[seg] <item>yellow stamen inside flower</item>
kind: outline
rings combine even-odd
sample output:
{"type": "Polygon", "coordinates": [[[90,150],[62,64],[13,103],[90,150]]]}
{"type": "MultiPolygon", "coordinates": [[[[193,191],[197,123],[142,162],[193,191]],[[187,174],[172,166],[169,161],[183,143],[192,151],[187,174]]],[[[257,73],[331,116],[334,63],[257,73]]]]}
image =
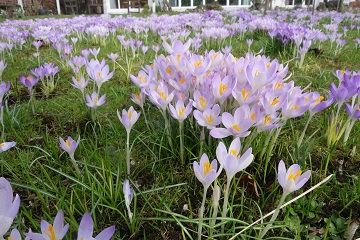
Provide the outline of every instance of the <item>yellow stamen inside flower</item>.
{"type": "Polygon", "coordinates": [[[269,105],[274,106],[281,101],[277,98],[275,98],[272,102],[271,104],[269,100],[269,105]]]}
{"type": "Polygon", "coordinates": [[[240,132],[240,128],[239,128],[238,124],[234,124],[231,128],[238,132],[240,132]]]}
{"type": "Polygon", "coordinates": [[[145,83],[145,78],[143,76],[139,76],[138,78],[140,82],[145,83]]]}
{"type": "Polygon", "coordinates": [[[318,104],[325,98],[322,96],[318,97],[320,98],[316,98],[316,104],[318,104]]]}
{"type": "Polygon", "coordinates": [[[180,97],[183,101],[185,99],[185,95],[186,94],[182,93],[181,92],[180,97]]]}
{"type": "Polygon", "coordinates": [[[266,116],[264,120],[264,126],[265,126],[270,123],[270,121],[273,119],[269,116],[266,116]]]}
{"type": "Polygon", "coordinates": [[[300,170],[298,170],[295,174],[294,176],[293,171],[291,171],[288,177],[288,180],[294,180],[294,182],[297,178],[297,177],[301,175],[302,171],[300,170]]]}
{"type": "Polygon", "coordinates": [[[163,91],[159,93],[161,98],[165,101],[166,101],[167,97],[164,91],[163,91]]]}
{"type": "Polygon", "coordinates": [[[177,56],[177,60],[179,63],[181,59],[181,55],[179,53],[177,56]]]}
{"type": "Polygon", "coordinates": [[[70,141],[66,140],[65,142],[70,148],[71,142],[70,141]]]}
{"type": "Polygon", "coordinates": [[[220,91],[220,95],[222,96],[224,92],[228,89],[228,85],[226,84],[224,84],[220,83],[220,89],[219,87],[220,91]]]}
{"type": "Polygon", "coordinates": [[[310,99],[307,97],[305,97],[305,101],[308,101],[310,99]]]}
{"type": "Polygon", "coordinates": [[[239,70],[238,69],[238,73],[240,73],[244,72],[244,68],[243,68],[239,70]]]}
{"type": "Polygon", "coordinates": [[[4,143],[1,143],[0,146],[1,147],[5,145],[4,143]]]}
{"type": "Polygon", "coordinates": [[[142,100],[141,96],[139,95],[141,94],[135,94],[136,99],[141,102],[142,100]]]}
{"type": "Polygon", "coordinates": [[[209,172],[213,169],[210,163],[211,162],[205,162],[203,168],[204,166],[204,178],[208,173],[209,172]]]}
{"type": "Polygon", "coordinates": [[[185,78],[181,78],[180,81],[181,84],[183,84],[187,81],[186,80],[185,78]]]}
{"type": "Polygon", "coordinates": [[[281,83],[277,82],[276,83],[274,87],[275,90],[283,87],[283,85],[281,83]]]}
{"type": "Polygon", "coordinates": [[[100,78],[101,75],[101,72],[99,72],[101,71],[97,72],[97,74],[100,78]]]}
{"type": "Polygon", "coordinates": [[[130,110],[127,112],[127,116],[130,120],[132,118],[133,112],[134,111],[130,110]]]}
{"type": "Polygon", "coordinates": [[[183,115],[185,111],[185,107],[180,107],[178,111],[178,115],[181,116],[183,115]]]}
{"type": "Polygon", "coordinates": [[[291,109],[296,110],[300,107],[296,105],[297,106],[295,106],[291,109]]]}
{"type": "Polygon", "coordinates": [[[169,66],[166,70],[166,73],[170,75],[172,75],[172,71],[169,66]]]}
{"type": "Polygon", "coordinates": [[[194,66],[194,68],[196,68],[202,65],[203,63],[203,61],[195,61],[194,66]]]}
{"type": "Polygon", "coordinates": [[[270,63],[267,63],[266,68],[269,69],[271,65],[270,63]]]}
{"type": "Polygon", "coordinates": [[[204,96],[202,96],[199,98],[199,102],[202,108],[205,109],[207,105],[207,102],[204,96]]]}
{"type": "Polygon", "coordinates": [[[261,74],[261,72],[257,70],[256,70],[254,74],[254,77],[260,74],[261,74]]]}
{"type": "Polygon", "coordinates": [[[345,70],[341,70],[341,74],[344,75],[345,74],[345,70]]]}
{"type": "Polygon", "coordinates": [[[212,124],[212,123],[214,119],[212,113],[211,115],[207,116],[209,115],[205,115],[205,118],[208,124],[212,124]]]}
{"type": "Polygon", "coordinates": [[[254,114],[253,112],[250,117],[250,119],[254,121],[256,116],[255,112],[254,114]]]}
{"type": "Polygon", "coordinates": [[[45,230],[44,233],[48,236],[50,240],[56,240],[56,237],[54,229],[52,225],[50,224],[48,228],[48,231],[45,230]]]}
{"type": "Polygon", "coordinates": [[[98,98],[96,97],[93,102],[94,102],[94,105],[97,105],[98,101],[98,98]]]}
{"type": "Polygon", "coordinates": [[[235,156],[236,158],[237,156],[237,151],[233,149],[231,151],[230,149],[230,154],[235,156]]]}
{"type": "Polygon", "coordinates": [[[79,83],[81,80],[81,78],[79,76],[77,80],[79,83]]]}
{"type": "Polygon", "coordinates": [[[250,91],[247,90],[243,88],[241,92],[242,94],[242,98],[243,96],[244,101],[246,101],[250,94],[250,91]]]}

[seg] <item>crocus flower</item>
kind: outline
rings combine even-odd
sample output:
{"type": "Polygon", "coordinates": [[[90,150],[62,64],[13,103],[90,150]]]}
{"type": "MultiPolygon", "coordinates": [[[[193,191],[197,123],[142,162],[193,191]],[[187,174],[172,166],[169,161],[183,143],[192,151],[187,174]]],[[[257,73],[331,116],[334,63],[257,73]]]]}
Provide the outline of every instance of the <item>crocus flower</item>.
{"type": "Polygon", "coordinates": [[[87,106],[92,108],[96,108],[104,104],[106,100],[106,94],[102,95],[99,99],[99,97],[98,93],[94,92],[93,92],[91,96],[91,98],[87,93],[86,95],[86,99],[87,103],[86,104],[87,106]]]}
{"type": "Polygon", "coordinates": [[[101,232],[94,238],[92,236],[93,234],[93,230],[94,226],[92,217],[91,217],[90,213],[86,212],[82,218],[78,229],[78,235],[77,240],[110,240],[113,235],[115,230],[115,226],[112,226],[105,229],[101,232]]]}
{"type": "Polygon", "coordinates": [[[0,153],[9,149],[15,146],[16,144],[16,142],[3,142],[5,143],[0,143],[0,153]]]}
{"type": "Polygon", "coordinates": [[[180,122],[184,121],[191,112],[192,110],[192,101],[189,101],[185,108],[183,100],[181,100],[181,99],[177,101],[175,108],[170,104],[169,103],[169,108],[171,116],[176,119],[180,121],[180,122]]]}
{"type": "Polygon", "coordinates": [[[125,202],[126,207],[128,211],[128,216],[129,214],[130,221],[132,221],[132,213],[130,209],[130,205],[133,199],[133,189],[128,179],[125,179],[123,183],[123,190],[125,202]]]}
{"type": "Polygon", "coordinates": [[[30,75],[27,77],[26,77],[22,75],[21,77],[20,75],[20,81],[24,86],[28,87],[29,90],[31,90],[34,85],[41,79],[37,78],[33,77],[35,76],[30,75]]]}
{"type": "Polygon", "coordinates": [[[71,84],[73,87],[79,89],[83,94],[84,96],[84,90],[88,84],[89,82],[88,80],[87,82],[83,76],[80,77],[77,78],[79,79],[77,79],[73,77],[72,78],[73,84],[71,84]]]}
{"type": "Polygon", "coordinates": [[[8,240],[20,240],[22,239],[19,231],[15,228],[11,231],[11,232],[10,236],[6,239],[8,240]]]}
{"type": "Polygon", "coordinates": [[[299,189],[309,180],[311,173],[311,171],[309,170],[302,174],[302,170],[301,172],[300,167],[298,164],[294,164],[289,167],[289,169],[286,169],[284,161],[281,160],[278,166],[278,180],[280,185],[282,186],[284,193],[288,194],[299,189]]]}
{"type": "Polygon", "coordinates": [[[216,155],[218,160],[225,170],[228,179],[231,180],[236,173],[239,172],[244,169],[251,163],[254,158],[253,154],[252,153],[252,148],[249,148],[244,154],[240,155],[241,146],[240,137],[239,139],[238,137],[234,139],[230,145],[228,152],[223,142],[220,142],[216,150],[216,155]]]}
{"type": "Polygon", "coordinates": [[[11,85],[10,81],[7,85],[5,82],[1,82],[0,85],[0,102],[2,102],[3,98],[3,97],[8,90],[10,89],[11,85]]]}
{"type": "Polygon", "coordinates": [[[358,105],[354,107],[353,107],[349,104],[345,104],[345,109],[347,113],[351,119],[355,120],[360,118],[360,106],[358,105]]]}
{"type": "Polygon", "coordinates": [[[59,211],[55,218],[53,226],[44,220],[41,221],[41,234],[39,233],[35,233],[31,232],[25,233],[26,236],[33,240],[59,240],[63,239],[69,228],[69,223],[64,226],[64,215],[61,209],[59,211]]]}
{"type": "Polygon", "coordinates": [[[143,108],[144,103],[145,99],[144,93],[142,92],[141,92],[137,94],[132,94],[132,96],[131,100],[136,104],[142,108],[143,108]]]}
{"type": "Polygon", "coordinates": [[[137,121],[140,115],[140,113],[137,113],[132,106],[131,106],[127,112],[124,108],[122,111],[122,115],[120,115],[120,113],[117,109],[117,115],[120,121],[124,126],[125,127],[127,132],[131,132],[130,131],[132,127],[137,121]]]}
{"type": "Polygon", "coordinates": [[[199,125],[202,126],[206,127],[209,129],[213,129],[218,125],[220,124],[222,120],[221,116],[219,116],[221,109],[220,111],[220,106],[217,104],[211,108],[207,108],[202,112],[201,112],[198,110],[194,110],[193,114],[199,125]]]}
{"type": "Polygon", "coordinates": [[[222,167],[220,167],[218,171],[217,166],[217,161],[215,158],[210,164],[208,156],[205,152],[201,157],[200,160],[200,165],[198,162],[194,161],[193,163],[193,167],[195,175],[199,181],[203,184],[204,188],[207,189],[218,176],[220,173],[222,169],[222,167]]]}
{"type": "Polygon", "coordinates": [[[59,136],[60,143],[60,147],[65,151],[71,156],[74,156],[74,153],[76,149],[77,148],[80,141],[80,135],[77,140],[77,141],[74,140],[69,136],[67,140],[65,141],[60,137],[59,136]]]}
{"type": "Polygon", "coordinates": [[[3,239],[3,237],[9,229],[19,209],[20,203],[20,199],[19,195],[16,194],[15,198],[13,198],[13,192],[12,188],[10,184],[5,178],[1,177],[0,180],[0,234],[0,239],[3,239]]]}

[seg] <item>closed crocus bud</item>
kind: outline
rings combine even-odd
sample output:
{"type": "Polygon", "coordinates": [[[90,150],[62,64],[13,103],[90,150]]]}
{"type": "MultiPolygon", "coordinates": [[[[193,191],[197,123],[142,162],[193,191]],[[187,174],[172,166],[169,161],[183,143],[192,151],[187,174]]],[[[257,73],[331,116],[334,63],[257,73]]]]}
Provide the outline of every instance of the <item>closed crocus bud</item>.
{"type": "Polygon", "coordinates": [[[216,208],[218,207],[221,194],[221,191],[219,186],[217,184],[214,188],[213,193],[213,207],[216,208]]]}
{"type": "Polygon", "coordinates": [[[309,170],[302,174],[302,172],[299,165],[295,164],[291,165],[288,169],[286,169],[284,161],[281,160],[278,167],[278,180],[283,189],[284,193],[288,194],[299,189],[309,180],[311,173],[311,171],[309,170]]]}

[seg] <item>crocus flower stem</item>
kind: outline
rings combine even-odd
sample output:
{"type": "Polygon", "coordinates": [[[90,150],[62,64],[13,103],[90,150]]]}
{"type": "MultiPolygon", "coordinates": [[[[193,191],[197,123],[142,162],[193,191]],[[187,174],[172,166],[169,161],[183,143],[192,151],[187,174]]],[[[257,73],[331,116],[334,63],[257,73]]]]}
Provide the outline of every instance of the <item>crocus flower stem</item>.
{"type": "Polygon", "coordinates": [[[34,92],[32,88],[30,91],[30,102],[32,110],[33,115],[35,115],[34,99],[34,92]]]}
{"type": "Polygon", "coordinates": [[[79,168],[77,163],[76,162],[73,154],[71,155],[70,153],[70,158],[74,168],[79,176],[80,174],[81,176],[81,172],[79,168]]]}
{"type": "Polygon", "coordinates": [[[183,165],[185,164],[184,159],[184,146],[183,131],[183,121],[179,121],[179,128],[180,144],[180,156],[181,164],[183,165]]]}
{"type": "Polygon", "coordinates": [[[346,127],[345,132],[344,139],[344,143],[345,145],[349,137],[351,131],[354,125],[356,120],[352,120],[346,127]]]}
{"type": "Polygon", "coordinates": [[[297,145],[298,148],[301,146],[304,136],[310,122],[310,119],[311,121],[313,115],[310,115],[306,124],[300,137],[298,140],[297,145]]]}
{"type": "MultiPolygon", "coordinates": [[[[231,181],[232,179],[227,178],[227,183],[224,195],[224,199],[222,211],[222,217],[223,219],[226,218],[227,212],[227,208],[229,196],[229,192],[231,181]]],[[[224,223],[221,228],[221,233],[224,233],[225,225],[224,223]]]]}
{"type": "MultiPolygon", "coordinates": [[[[214,226],[216,222],[216,218],[218,214],[218,205],[214,205],[213,210],[211,223],[210,221],[210,227],[214,227],[214,226]]],[[[211,228],[209,236],[211,237],[213,234],[213,229],[211,228]]]]}
{"type": "Polygon", "coordinates": [[[95,108],[91,108],[91,116],[92,122],[95,122],[96,118],[96,109],[95,108]]]}
{"type": "Polygon", "coordinates": [[[130,135],[130,131],[127,131],[126,149],[126,159],[127,169],[127,173],[130,177],[130,147],[129,143],[130,135]]]}
{"type": "Polygon", "coordinates": [[[262,231],[259,236],[259,239],[262,239],[270,228],[277,217],[280,211],[280,208],[284,202],[286,197],[289,194],[285,192],[283,192],[283,194],[277,207],[275,210],[275,211],[272,216],[269,223],[267,225],[262,231]]]}
{"type": "Polygon", "coordinates": [[[141,106],[141,109],[144,116],[146,125],[148,130],[150,130],[150,129],[147,118],[145,112],[144,108],[145,107],[141,106]]]}
{"type": "Polygon", "coordinates": [[[205,138],[205,132],[204,134],[205,130],[205,126],[204,128],[203,126],[200,134],[200,149],[199,154],[200,158],[203,153],[203,146],[205,138]]]}
{"type": "Polygon", "coordinates": [[[275,135],[273,135],[271,142],[268,148],[268,150],[265,162],[264,173],[264,183],[266,180],[267,170],[268,164],[270,160],[272,153],[272,151],[275,145],[277,139],[281,131],[282,127],[278,127],[276,130],[275,135]]]}
{"type": "Polygon", "coordinates": [[[208,188],[209,187],[204,187],[203,197],[201,207],[199,213],[199,217],[200,221],[199,219],[198,230],[198,240],[201,240],[202,230],[203,218],[202,220],[205,207],[206,196],[208,188]]]}
{"type": "Polygon", "coordinates": [[[166,109],[162,111],[163,116],[164,118],[165,124],[165,128],[168,139],[171,149],[173,149],[173,148],[170,132],[170,126],[169,121],[166,114],[166,109]]]}
{"type": "Polygon", "coordinates": [[[262,160],[265,154],[266,150],[268,146],[272,136],[273,136],[274,132],[274,129],[272,129],[268,134],[265,140],[265,143],[264,143],[262,151],[260,155],[260,159],[262,160]]]}

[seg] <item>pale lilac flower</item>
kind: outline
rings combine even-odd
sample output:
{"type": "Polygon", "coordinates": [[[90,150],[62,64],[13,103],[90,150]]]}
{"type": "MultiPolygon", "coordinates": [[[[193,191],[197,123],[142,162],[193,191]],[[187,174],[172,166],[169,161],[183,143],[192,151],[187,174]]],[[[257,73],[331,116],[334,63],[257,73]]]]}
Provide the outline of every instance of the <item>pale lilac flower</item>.
{"type": "Polygon", "coordinates": [[[132,96],[131,100],[136,104],[142,108],[143,108],[144,103],[145,99],[145,96],[143,92],[141,92],[137,94],[132,94],[132,96]]]}
{"type": "Polygon", "coordinates": [[[19,231],[15,228],[11,231],[9,238],[8,236],[7,240],[20,240],[22,239],[19,231]]]}
{"type": "Polygon", "coordinates": [[[302,170],[301,172],[300,167],[298,164],[294,164],[289,167],[289,169],[286,169],[285,164],[283,160],[281,160],[278,166],[278,180],[280,185],[282,186],[284,193],[288,194],[299,189],[309,180],[311,173],[311,171],[309,170],[302,174],[302,170]]]}
{"type": "Polygon", "coordinates": [[[108,54],[109,59],[113,61],[114,61],[119,57],[119,53],[114,53],[110,52],[112,53],[108,54]]]}
{"type": "Polygon", "coordinates": [[[183,100],[179,99],[176,103],[175,109],[171,104],[169,104],[169,108],[171,116],[176,119],[180,121],[180,122],[184,121],[191,112],[192,110],[192,101],[189,101],[185,108],[183,100]]]}
{"type": "Polygon", "coordinates": [[[29,90],[31,90],[36,83],[41,79],[38,78],[33,77],[35,76],[30,75],[27,77],[26,77],[22,75],[20,77],[20,81],[24,86],[28,87],[29,90]]]}
{"type": "Polygon", "coordinates": [[[349,104],[345,104],[345,109],[347,113],[351,119],[355,120],[360,118],[360,108],[359,104],[353,107],[349,104]]]}
{"type": "Polygon", "coordinates": [[[67,140],[65,142],[60,136],[59,139],[60,143],[60,147],[65,151],[71,156],[73,157],[76,149],[77,148],[80,141],[80,135],[77,140],[77,141],[74,140],[69,136],[67,140]]]}
{"type": "Polygon", "coordinates": [[[240,156],[241,146],[240,138],[237,137],[232,141],[228,150],[226,148],[225,144],[222,142],[220,142],[216,150],[216,155],[218,160],[225,170],[229,182],[235,175],[235,174],[246,168],[253,161],[254,157],[252,153],[252,148],[247,149],[245,153],[241,155],[240,156]]]}
{"type": "Polygon", "coordinates": [[[73,77],[72,78],[73,84],[71,84],[73,87],[79,89],[83,94],[84,96],[84,90],[88,84],[89,82],[90,81],[85,81],[85,79],[82,75],[81,77],[77,77],[79,78],[77,79],[73,77]]]}
{"type": "Polygon", "coordinates": [[[94,48],[93,49],[89,49],[90,53],[95,57],[96,60],[97,58],[97,56],[100,51],[100,46],[98,49],[94,48]]]}
{"type": "Polygon", "coordinates": [[[15,146],[16,144],[16,142],[2,142],[4,143],[0,143],[0,153],[5,151],[15,146]]]}
{"type": "Polygon", "coordinates": [[[130,221],[131,223],[132,221],[132,213],[130,207],[130,205],[133,199],[133,189],[128,179],[125,179],[123,183],[123,191],[125,202],[126,208],[127,208],[130,221]]]}
{"type": "Polygon", "coordinates": [[[212,92],[208,91],[207,91],[204,89],[203,91],[195,90],[193,96],[194,97],[193,106],[200,111],[204,111],[207,108],[211,108],[213,105],[215,100],[213,95],[212,92]]]}
{"type": "Polygon", "coordinates": [[[78,229],[78,233],[77,240],[107,240],[111,239],[115,231],[115,226],[112,226],[105,229],[101,232],[94,238],[92,237],[93,233],[94,223],[93,225],[93,220],[90,214],[91,213],[86,212],[82,218],[78,229]]]}
{"type": "Polygon", "coordinates": [[[198,110],[194,110],[193,114],[199,125],[202,126],[206,127],[209,129],[213,129],[222,122],[222,120],[221,116],[219,116],[221,110],[219,105],[217,104],[211,108],[207,108],[202,112],[201,112],[198,110]]]}
{"type": "Polygon", "coordinates": [[[226,128],[217,128],[213,129],[210,131],[210,135],[215,138],[224,138],[228,136],[232,135],[235,137],[245,137],[249,135],[250,133],[249,129],[253,124],[252,120],[245,115],[245,111],[241,107],[235,110],[234,116],[228,112],[224,112],[222,115],[222,122],[225,127],[226,128]]]}
{"type": "Polygon", "coordinates": [[[104,104],[106,100],[106,94],[102,95],[99,99],[99,97],[98,93],[94,92],[93,92],[91,96],[91,98],[87,93],[86,95],[86,99],[87,103],[86,104],[87,106],[92,108],[96,108],[104,104]]]}
{"type": "Polygon", "coordinates": [[[64,215],[62,210],[59,210],[59,211],[55,218],[53,226],[44,220],[41,221],[41,234],[39,233],[35,233],[31,232],[25,233],[26,236],[33,240],[62,240],[67,232],[69,228],[69,223],[64,226],[64,215]]]}
{"type": "Polygon", "coordinates": [[[11,86],[11,85],[10,81],[7,85],[5,82],[1,82],[0,85],[0,101],[1,103],[3,99],[3,95],[4,96],[6,92],[8,92],[11,86]]]}
{"type": "Polygon", "coordinates": [[[207,189],[218,176],[220,173],[222,169],[222,167],[220,167],[218,171],[217,166],[217,161],[215,158],[210,164],[208,156],[205,152],[201,157],[200,160],[200,165],[198,162],[194,161],[193,163],[193,167],[195,175],[199,181],[203,184],[204,188],[207,189]]]}
{"type": "Polygon", "coordinates": [[[85,50],[81,50],[81,53],[85,59],[89,59],[88,58],[90,54],[90,51],[87,49],[83,49],[85,50]]]}
{"type": "Polygon", "coordinates": [[[117,110],[117,114],[118,118],[122,124],[123,124],[126,129],[127,132],[129,133],[135,123],[136,123],[140,116],[140,113],[137,113],[132,106],[131,106],[127,112],[126,109],[124,109],[122,110],[122,114],[121,116],[119,110],[117,110]]]}
{"type": "Polygon", "coordinates": [[[16,194],[15,199],[13,196],[13,192],[12,188],[10,184],[5,178],[1,177],[0,180],[0,234],[0,239],[3,239],[3,237],[9,229],[14,219],[18,212],[20,204],[20,199],[19,195],[16,194]]]}
{"type": "Polygon", "coordinates": [[[213,81],[212,87],[214,96],[216,100],[217,100],[222,104],[232,92],[232,90],[235,84],[235,79],[231,76],[227,76],[222,79],[218,73],[214,78],[213,81]]]}

